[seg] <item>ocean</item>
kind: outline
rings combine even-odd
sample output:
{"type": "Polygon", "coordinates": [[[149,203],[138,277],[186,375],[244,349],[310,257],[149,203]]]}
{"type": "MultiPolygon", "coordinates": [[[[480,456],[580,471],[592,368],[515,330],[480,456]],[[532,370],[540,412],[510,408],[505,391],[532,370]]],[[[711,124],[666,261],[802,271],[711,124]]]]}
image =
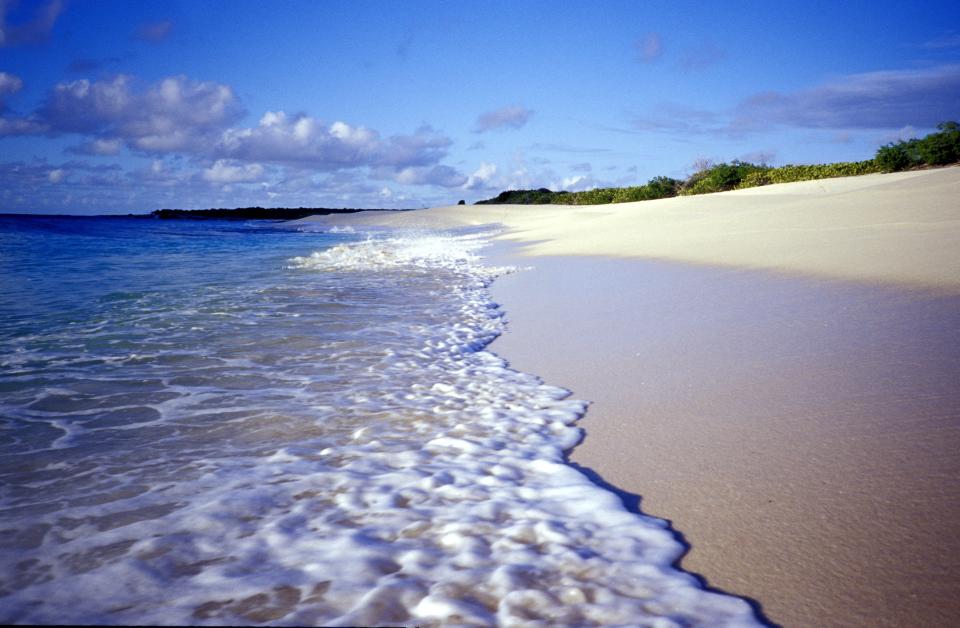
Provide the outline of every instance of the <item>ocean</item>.
{"type": "Polygon", "coordinates": [[[696,578],[672,567],[685,549],[663,521],[626,510],[620,499],[565,463],[564,454],[583,436],[575,425],[587,405],[532,374],[515,371],[486,347],[504,330],[503,312],[486,290],[495,277],[516,269],[491,267],[482,257],[492,233],[476,229],[425,232],[319,228],[295,223],[156,220],[148,218],[0,216],[0,619],[3,623],[361,625],[755,625],[753,609],[742,599],[706,590],[696,578]]]}

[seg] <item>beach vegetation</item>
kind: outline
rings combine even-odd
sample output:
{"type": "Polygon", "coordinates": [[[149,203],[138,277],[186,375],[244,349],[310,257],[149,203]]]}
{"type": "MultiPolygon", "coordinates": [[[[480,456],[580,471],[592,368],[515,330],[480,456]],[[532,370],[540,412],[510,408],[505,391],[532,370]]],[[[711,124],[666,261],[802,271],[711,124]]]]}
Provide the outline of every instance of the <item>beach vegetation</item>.
{"type": "Polygon", "coordinates": [[[657,199],[677,196],[683,182],[664,176],[657,176],[642,186],[599,188],[577,192],[561,191],[552,191],[546,188],[527,190],[509,190],[501,193],[495,198],[479,201],[475,204],[558,204],[583,205],[604,204],[657,199]]]}
{"type": "Polygon", "coordinates": [[[894,172],[922,166],[942,166],[960,162],[960,124],[954,121],[948,121],[938,124],[938,132],[930,134],[920,139],[915,138],[887,144],[878,149],[875,160],[883,172],[894,172]]]}
{"type": "Polygon", "coordinates": [[[921,160],[916,144],[916,140],[912,140],[907,142],[890,143],[879,148],[875,157],[875,161],[880,169],[884,172],[895,172],[905,170],[920,164],[921,160]]]}
{"type": "Polygon", "coordinates": [[[875,173],[882,171],[875,160],[866,160],[855,162],[840,162],[828,164],[798,165],[787,165],[779,167],[763,167],[749,173],[743,177],[736,187],[740,189],[765,185],[803,181],[837,177],[852,176],[875,173]]]}
{"type": "Polygon", "coordinates": [[[555,202],[554,198],[558,195],[566,194],[566,192],[554,192],[546,188],[538,188],[540,189],[522,190],[508,190],[500,193],[497,197],[483,201],[479,201],[475,204],[547,204],[555,202]]]}
{"type": "Polygon", "coordinates": [[[675,196],[709,193],[774,184],[907,170],[912,168],[949,165],[960,162],[960,123],[949,121],[937,125],[938,131],[921,139],[917,138],[888,143],[878,149],[873,159],[859,161],[773,167],[735,160],[729,163],[716,164],[703,158],[695,164],[695,172],[683,181],[663,176],[655,177],[644,185],[628,187],[612,187],[573,192],[561,191],[554,192],[546,188],[531,190],[507,190],[495,198],[477,202],[477,204],[548,204],[591,205],[650,200],[675,196]]]}
{"type": "Polygon", "coordinates": [[[684,183],[681,193],[685,195],[711,193],[736,189],[744,178],[753,173],[760,172],[767,169],[765,167],[737,160],[730,163],[722,163],[710,166],[705,169],[695,173],[684,183]]]}
{"type": "Polygon", "coordinates": [[[960,161],[960,124],[953,121],[938,124],[939,133],[930,134],[918,142],[917,148],[920,156],[927,165],[946,165],[960,161]]]}

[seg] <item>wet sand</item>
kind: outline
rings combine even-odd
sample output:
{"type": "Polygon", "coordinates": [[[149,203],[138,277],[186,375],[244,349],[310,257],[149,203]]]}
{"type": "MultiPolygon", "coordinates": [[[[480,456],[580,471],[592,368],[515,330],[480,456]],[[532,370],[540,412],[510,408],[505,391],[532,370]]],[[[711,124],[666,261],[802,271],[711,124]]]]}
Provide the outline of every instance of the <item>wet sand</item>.
{"type": "Polygon", "coordinates": [[[770,621],[789,626],[957,626],[960,610],[960,297],[858,284],[660,262],[574,257],[519,259],[535,268],[498,280],[492,294],[507,308],[508,330],[491,347],[518,369],[532,372],[593,402],[580,425],[587,434],[570,458],[619,489],[640,496],[642,512],[670,520],[691,546],[681,567],[703,576],[712,587],[756,599],[770,621]]]}
{"type": "Polygon", "coordinates": [[[796,183],[718,194],[589,207],[537,206],[461,206],[402,213],[373,213],[320,220],[334,224],[385,224],[418,228],[501,223],[505,228],[491,262],[533,267],[495,282],[492,293],[508,314],[508,330],[491,347],[518,369],[531,372],[593,403],[581,424],[587,435],[570,458],[618,489],[640,497],[644,513],[668,519],[692,547],[681,564],[715,587],[755,599],[771,621],[789,626],[960,626],[960,167],[796,183]]]}

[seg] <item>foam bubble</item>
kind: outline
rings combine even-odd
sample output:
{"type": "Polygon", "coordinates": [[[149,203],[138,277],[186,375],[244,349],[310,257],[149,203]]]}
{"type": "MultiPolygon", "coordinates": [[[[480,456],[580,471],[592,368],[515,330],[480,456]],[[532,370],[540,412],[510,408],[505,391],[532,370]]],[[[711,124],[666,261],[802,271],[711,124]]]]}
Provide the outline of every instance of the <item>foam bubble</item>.
{"type": "MultiPolygon", "coordinates": [[[[89,474],[85,497],[67,508],[24,492],[8,519],[12,541],[0,550],[0,559],[12,568],[0,580],[0,620],[21,623],[275,624],[279,625],[462,624],[756,625],[754,614],[743,600],[703,590],[695,578],[671,567],[684,549],[661,521],[626,511],[619,499],[564,463],[564,452],[582,437],[575,423],[587,404],[529,374],[512,371],[502,359],[483,348],[503,330],[503,322],[485,287],[504,270],[481,265],[482,234],[417,234],[373,237],[289,260],[290,271],[305,280],[289,290],[301,291],[344,275],[349,278],[324,293],[324,307],[350,303],[341,318],[331,318],[322,342],[312,340],[297,322],[298,339],[253,335],[212,358],[183,351],[168,366],[161,397],[148,402],[163,418],[134,431],[171,428],[125,463],[111,453],[109,468],[76,466],[63,457],[68,448],[37,456],[33,490],[68,473],[89,474]],[[385,294],[408,294],[416,284],[417,296],[384,308],[385,294]]],[[[72,404],[83,398],[77,382],[51,390],[72,404]]],[[[108,437],[121,444],[125,434],[114,430],[108,437]]]]}

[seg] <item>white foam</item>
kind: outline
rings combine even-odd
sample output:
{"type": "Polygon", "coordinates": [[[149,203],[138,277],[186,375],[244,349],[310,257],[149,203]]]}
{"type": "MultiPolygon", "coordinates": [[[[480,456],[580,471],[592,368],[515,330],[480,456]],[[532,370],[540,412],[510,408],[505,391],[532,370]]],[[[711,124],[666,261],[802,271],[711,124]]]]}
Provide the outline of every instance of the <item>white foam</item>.
{"type": "MultiPolygon", "coordinates": [[[[399,282],[406,272],[439,281],[445,305],[416,304],[437,309],[438,324],[410,321],[422,344],[388,346],[362,373],[369,380],[331,392],[322,402],[303,395],[339,431],[295,439],[279,450],[198,465],[191,476],[118,501],[73,507],[67,526],[56,512],[30,519],[42,530],[0,553],[10,572],[3,577],[0,620],[19,623],[67,623],[346,625],[399,624],[438,625],[756,625],[752,610],[744,600],[705,591],[692,576],[671,567],[684,550],[662,521],[627,512],[618,498],[564,463],[564,454],[582,435],[573,424],[587,407],[563,390],[512,369],[484,348],[504,326],[484,287],[502,270],[479,265],[482,235],[413,234],[344,244],[290,261],[296,272],[395,272],[399,282]]],[[[182,396],[154,406],[183,414],[188,390],[182,396]]],[[[329,352],[326,361],[357,360],[346,350],[329,352]]],[[[378,332],[400,331],[404,323],[387,320],[378,332]]],[[[359,343],[353,351],[377,351],[359,343]]]]}

